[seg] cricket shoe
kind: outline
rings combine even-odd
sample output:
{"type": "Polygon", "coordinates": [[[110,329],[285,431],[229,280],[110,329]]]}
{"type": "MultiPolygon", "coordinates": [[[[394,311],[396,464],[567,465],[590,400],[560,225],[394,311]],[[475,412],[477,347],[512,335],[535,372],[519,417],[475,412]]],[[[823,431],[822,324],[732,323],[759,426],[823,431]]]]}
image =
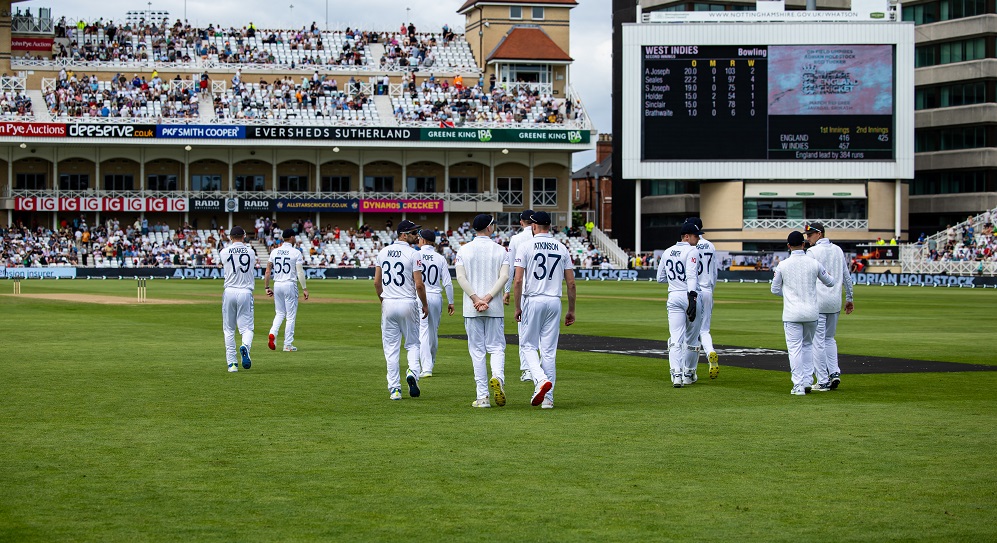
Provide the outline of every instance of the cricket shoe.
{"type": "Polygon", "coordinates": [[[286,345],[283,347],[283,351],[288,352],[295,352],[298,350],[295,346],[291,345],[286,345]]]}
{"type": "Polygon", "coordinates": [[[800,385],[795,385],[791,390],[791,395],[804,396],[807,394],[807,393],[804,387],[800,385]]]}
{"type": "Polygon", "coordinates": [[[698,380],[698,376],[696,372],[686,372],[682,377],[682,385],[690,385],[696,383],[698,380]]]}
{"type": "Polygon", "coordinates": [[[490,408],[491,406],[489,402],[489,398],[485,397],[476,400],[471,403],[471,406],[477,408],[490,408]]]}
{"type": "Polygon", "coordinates": [[[815,392],[823,392],[832,390],[829,383],[816,383],[811,390],[815,392]]]}
{"type": "Polygon", "coordinates": [[[275,334],[272,334],[272,333],[268,335],[268,348],[271,350],[276,350],[275,339],[275,334]]]}
{"type": "Polygon", "coordinates": [[[432,377],[433,375],[434,374],[430,371],[422,371],[420,375],[420,380],[421,378],[432,377]]]}
{"type": "Polygon", "coordinates": [[[243,369],[248,369],[251,367],[252,363],[249,352],[249,348],[245,345],[241,345],[239,350],[241,355],[243,369]]]}
{"type": "Polygon", "coordinates": [[[554,408],[554,404],[553,400],[549,398],[545,398],[541,405],[542,410],[543,409],[552,409],[554,408]]]}
{"type": "Polygon", "coordinates": [[[506,398],[501,380],[496,377],[492,377],[489,381],[489,389],[495,401],[495,405],[501,407],[506,404],[506,398]]]}
{"type": "Polygon", "coordinates": [[[521,381],[524,382],[528,382],[533,380],[530,370],[524,370],[521,376],[521,381]]]}
{"type": "Polygon", "coordinates": [[[238,364],[234,363],[230,363],[232,364],[228,364],[228,372],[238,372],[238,364]]]}
{"type": "Polygon", "coordinates": [[[715,351],[711,351],[707,354],[707,358],[709,363],[709,375],[710,379],[717,379],[719,372],[718,355],[715,351]]]}
{"type": "Polygon", "coordinates": [[[401,390],[397,388],[394,388],[390,389],[389,399],[392,400],[401,400],[402,398],[401,390]]]}
{"type": "Polygon", "coordinates": [[[674,389],[675,388],[681,388],[683,385],[683,376],[680,374],[673,374],[671,377],[674,389]]]}
{"type": "Polygon", "coordinates": [[[831,390],[836,390],[840,384],[841,380],[840,377],[840,373],[836,372],[830,375],[830,383],[829,385],[831,390]]]}
{"type": "Polygon", "coordinates": [[[538,384],[533,397],[531,401],[531,406],[536,406],[540,405],[543,401],[546,395],[551,389],[554,385],[549,380],[545,380],[538,384]]]}
{"type": "Polygon", "coordinates": [[[421,392],[418,385],[418,379],[415,373],[409,368],[406,375],[406,381],[409,387],[409,395],[414,398],[420,396],[421,392]]]}

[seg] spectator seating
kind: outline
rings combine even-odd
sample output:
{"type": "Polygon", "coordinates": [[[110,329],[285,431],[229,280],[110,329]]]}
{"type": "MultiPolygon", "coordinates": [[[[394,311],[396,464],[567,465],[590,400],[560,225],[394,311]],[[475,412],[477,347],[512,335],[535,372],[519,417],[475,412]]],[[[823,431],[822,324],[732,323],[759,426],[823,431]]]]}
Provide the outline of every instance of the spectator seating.
{"type": "Polygon", "coordinates": [[[24,93],[20,91],[5,91],[0,94],[0,117],[7,118],[17,117],[18,118],[29,118],[34,116],[32,109],[32,103],[30,98],[24,93]]]}
{"type": "Polygon", "coordinates": [[[449,121],[454,123],[481,122],[520,124],[537,124],[560,123],[564,121],[564,101],[547,95],[541,95],[524,90],[507,92],[499,88],[491,93],[484,93],[479,85],[459,90],[447,83],[425,84],[417,87],[415,92],[392,98],[392,108],[399,122],[449,121]]]}
{"type": "Polygon", "coordinates": [[[228,89],[223,93],[215,93],[215,116],[222,122],[264,118],[287,119],[305,119],[317,121],[342,122],[378,122],[380,118],[373,102],[363,94],[352,95],[342,91],[333,91],[329,86],[311,85],[306,88],[287,79],[270,83],[241,83],[237,89],[228,89]]]}
{"type": "Polygon", "coordinates": [[[52,118],[108,117],[147,118],[199,118],[199,106],[196,94],[183,90],[157,78],[147,83],[143,78],[132,82],[123,76],[116,80],[98,80],[96,75],[77,78],[59,79],[55,89],[44,93],[44,98],[52,118]]]}

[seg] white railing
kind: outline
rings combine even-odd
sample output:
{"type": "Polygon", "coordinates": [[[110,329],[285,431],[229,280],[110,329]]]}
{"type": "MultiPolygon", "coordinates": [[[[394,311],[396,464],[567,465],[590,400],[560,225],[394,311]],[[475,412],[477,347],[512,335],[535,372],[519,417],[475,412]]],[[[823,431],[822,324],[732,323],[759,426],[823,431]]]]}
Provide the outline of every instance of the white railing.
{"type": "Polygon", "coordinates": [[[11,31],[17,33],[51,34],[54,33],[54,20],[50,17],[43,18],[34,16],[28,17],[16,14],[12,16],[11,25],[11,31]]]}
{"type": "Polygon", "coordinates": [[[56,78],[42,78],[41,83],[41,92],[44,94],[54,91],[56,88],[56,78]]]}
{"type": "Polygon", "coordinates": [[[793,229],[802,230],[807,223],[812,222],[820,222],[827,228],[835,230],[868,230],[868,219],[743,219],[743,229],[755,229],[778,230],[793,229]]]}
{"type": "MultiPolygon", "coordinates": [[[[455,123],[455,128],[480,129],[524,129],[547,130],[565,130],[569,129],[580,130],[589,130],[587,123],[576,121],[565,120],[564,122],[558,123],[522,123],[497,121],[479,122],[475,121],[471,122],[455,123]]],[[[403,127],[437,128],[441,125],[439,121],[425,121],[399,120],[397,125],[403,127]]]]}
{"type": "Polygon", "coordinates": [[[900,246],[900,262],[903,273],[961,275],[965,276],[974,275],[993,276],[997,275],[997,262],[991,261],[940,261],[928,260],[928,250],[926,245],[905,244],[900,246]]]}
{"type": "Polygon", "coordinates": [[[529,91],[530,92],[538,91],[542,94],[553,95],[553,84],[549,83],[536,83],[514,82],[499,82],[496,86],[507,91],[512,91],[517,93],[529,91]]]}
{"type": "Polygon", "coordinates": [[[44,197],[77,198],[90,197],[113,198],[237,198],[260,199],[271,198],[294,199],[355,199],[378,200],[442,200],[452,202],[490,202],[499,203],[498,193],[489,192],[475,193],[437,193],[363,192],[354,191],[348,192],[297,192],[268,190],[264,191],[198,191],[176,190],[172,191],[150,190],[105,190],[97,189],[56,191],[48,189],[37,190],[31,189],[13,189],[7,186],[5,198],[30,197],[44,197]]]}
{"type": "Polygon", "coordinates": [[[223,80],[222,81],[212,80],[210,87],[212,93],[219,93],[224,94],[227,90],[227,82],[223,80]]]}
{"type": "Polygon", "coordinates": [[[626,269],[628,262],[628,256],[619,246],[615,241],[610,238],[598,228],[594,227],[590,239],[592,243],[612,260],[617,269],[626,269]]]}
{"type": "MultiPolygon", "coordinates": [[[[958,237],[961,239],[963,228],[971,222],[977,232],[980,232],[982,225],[992,220],[997,219],[997,208],[989,211],[984,211],[983,213],[954,225],[952,225],[956,232],[958,237]]],[[[930,240],[934,240],[943,248],[948,240],[948,234],[946,228],[926,238],[926,241],[930,240]]]]}
{"type": "Polygon", "coordinates": [[[26,89],[26,80],[22,77],[5,76],[0,78],[0,91],[5,92],[24,92],[26,89]]]}
{"type": "Polygon", "coordinates": [[[63,115],[53,114],[51,119],[55,122],[74,123],[101,124],[159,124],[166,125],[189,124],[202,124],[204,121],[198,117],[185,118],[181,117],[100,117],[72,117],[63,115]]]}

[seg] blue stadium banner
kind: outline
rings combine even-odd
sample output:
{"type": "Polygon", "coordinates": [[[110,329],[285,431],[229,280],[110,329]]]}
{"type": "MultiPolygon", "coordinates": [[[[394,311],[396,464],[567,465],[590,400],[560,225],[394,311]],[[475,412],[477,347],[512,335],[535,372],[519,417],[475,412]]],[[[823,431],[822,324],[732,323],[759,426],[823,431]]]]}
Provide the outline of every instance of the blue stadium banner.
{"type": "Polygon", "coordinates": [[[288,126],[247,126],[246,131],[246,139],[339,140],[385,141],[417,141],[421,138],[419,128],[372,127],[288,126]]]}
{"type": "Polygon", "coordinates": [[[69,279],[77,277],[77,269],[74,267],[38,267],[16,268],[4,268],[0,267],[0,279],[12,279],[16,278],[29,279],[48,279],[65,278],[69,279]]]}
{"type": "Polygon", "coordinates": [[[278,212],[359,212],[359,199],[275,199],[274,210],[278,212]]]}
{"type": "Polygon", "coordinates": [[[67,136],[75,138],[153,138],[157,136],[156,125],[136,124],[100,124],[78,123],[67,123],[67,136]]]}
{"type": "Polygon", "coordinates": [[[217,139],[244,139],[246,136],[246,126],[236,126],[220,125],[216,126],[208,125],[156,125],[155,138],[194,138],[217,139]]]}

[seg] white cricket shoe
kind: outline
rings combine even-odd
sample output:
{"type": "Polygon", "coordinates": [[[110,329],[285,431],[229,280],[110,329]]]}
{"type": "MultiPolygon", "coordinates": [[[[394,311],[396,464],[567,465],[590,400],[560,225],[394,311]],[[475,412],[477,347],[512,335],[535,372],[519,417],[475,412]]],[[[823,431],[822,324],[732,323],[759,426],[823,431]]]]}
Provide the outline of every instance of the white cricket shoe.
{"type": "Polygon", "coordinates": [[[533,379],[530,371],[528,370],[524,370],[521,376],[521,380],[522,382],[526,382],[533,381],[533,379]]]}
{"type": "Polygon", "coordinates": [[[389,399],[392,400],[401,400],[402,398],[401,390],[397,388],[392,388],[390,391],[389,399]]]}
{"type": "Polygon", "coordinates": [[[484,397],[476,400],[471,403],[471,406],[477,408],[490,408],[491,406],[488,397],[484,397]]]}
{"type": "Polygon", "coordinates": [[[238,364],[232,363],[228,365],[228,372],[238,372],[238,364]]]}
{"type": "Polygon", "coordinates": [[[674,374],[670,377],[672,378],[673,387],[676,388],[681,388],[683,385],[683,375],[681,374],[674,374]]]}
{"type": "Polygon", "coordinates": [[[682,381],[683,385],[690,385],[696,383],[698,380],[698,376],[696,372],[686,372],[682,377],[682,381]]]}
{"type": "Polygon", "coordinates": [[[295,352],[298,350],[295,346],[291,345],[286,345],[283,347],[283,351],[288,352],[295,352]]]}
{"type": "Polygon", "coordinates": [[[419,377],[421,378],[432,377],[433,375],[434,374],[430,371],[422,371],[419,377]]]}
{"type": "Polygon", "coordinates": [[[553,399],[547,398],[545,398],[542,403],[541,406],[542,409],[552,409],[554,408],[554,404],[553,399]]]}
{"type": "Polygon", "coordinates": [[[547,393],[551,390],[553,386],[552,382],[548,380],[545,380],[537,384],[531,403],[532,406],[536,406],[541,405],[547,393]]]}
{"type": "Polygon", "coordinates": [[[803,386],[799,385],[794,385],[794,386],[791,390],[791,395],[805,396],[807,393],[806,389],[803,386]]]}

